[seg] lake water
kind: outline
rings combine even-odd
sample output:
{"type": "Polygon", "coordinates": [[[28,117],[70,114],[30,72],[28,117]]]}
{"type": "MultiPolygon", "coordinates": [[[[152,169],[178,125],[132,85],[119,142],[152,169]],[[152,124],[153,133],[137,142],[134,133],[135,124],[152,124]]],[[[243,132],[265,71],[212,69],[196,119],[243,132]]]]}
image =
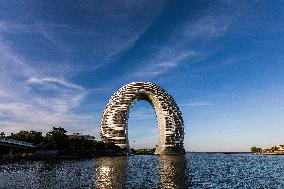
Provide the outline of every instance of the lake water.
{"type": "Polygon", "coordinates": [[[61,160],[51,161],[27,160],[3,162],[0,165],[0,188],[85,188],[284,188],[284,156],[273,156],[242,154],[233,154],[233,155],[217,153],[188,153],[184,155],[159,156],[149,155],[122,157],[104,157],[91,159],[75,160],[61,160]]]}

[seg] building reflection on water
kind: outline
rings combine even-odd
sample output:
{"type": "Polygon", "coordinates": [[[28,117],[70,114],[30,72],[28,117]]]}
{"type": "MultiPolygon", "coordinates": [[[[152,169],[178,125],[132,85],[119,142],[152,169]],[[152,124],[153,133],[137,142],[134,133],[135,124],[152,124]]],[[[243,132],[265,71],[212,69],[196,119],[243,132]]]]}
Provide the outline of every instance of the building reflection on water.
{"type": "Polygon", "coordinates": [[[96,172],[93,179],[93,186],[96,188],[133,188],[138,187],[136,183],[140,183],[140,187],[142,183],[144,188],[185,188],[190,186],[191,180],[186,170],[186,159],[185,155],[161,155],[159,156],[154,156],[153,158],[149,158],[149,156],[133,156],[127,157],[101,158],[97,160],[96,167],[96,172]],[[145,165],[145,160],[150,161],[154,161],[151,167],[145,165]],[[153,178],[157,178],[155,182],[148,182],[149,176],[153,181],[153,178]],[[137,162],[135,167],[133,167],[133,161],[137,162]],[[134,174],[138,175],[136,177],[130,176],[134,174]]]}
{"type": "Polygon", "coordinates": [[[191,179],[188,172],[187,171],[186,164],[187,166],[186,158],[184,154],[179,154],[181,155],[163,155],[159,156],[159,164],[160,186],[158,187],[165,188],[186,188],[190,186],[191,184],[191,179]]]}

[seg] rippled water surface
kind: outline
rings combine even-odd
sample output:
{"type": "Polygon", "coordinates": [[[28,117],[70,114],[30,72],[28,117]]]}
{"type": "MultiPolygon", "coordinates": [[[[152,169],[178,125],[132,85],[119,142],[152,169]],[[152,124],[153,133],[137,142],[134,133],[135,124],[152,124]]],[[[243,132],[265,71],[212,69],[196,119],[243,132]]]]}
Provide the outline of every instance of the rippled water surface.
{"type": "Polygon", "coordinates": [[[92,159],[76,160],[36,161],[31,160],[2,162],[0,165],[0,188],[284,188],[284,156],[271,156],[244,154],[229,155],[216,153],[187,153],[186,155],[158,156],[149,156],[109,157],[105,157],[92,159]]]}

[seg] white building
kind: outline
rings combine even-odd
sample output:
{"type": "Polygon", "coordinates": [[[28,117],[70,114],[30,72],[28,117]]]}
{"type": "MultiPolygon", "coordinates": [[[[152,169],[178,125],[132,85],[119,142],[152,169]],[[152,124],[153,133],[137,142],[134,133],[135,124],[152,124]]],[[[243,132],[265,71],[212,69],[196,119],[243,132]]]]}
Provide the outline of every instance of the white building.
{"type": "Polygon", "coordinates": [[[156,113],[158,128],[158,144],[155,153],[158,154],[169,154],[184,153],[183,143],[184,135],[184,125],[181,112],[179,108],[171,95],[169,94],[162,88],[153,83],[147,82],[133,82],[126,85],[119,89],[110,99],[104,110],[101,122],[101,137],[104,142],[113,142],[117,145],[130,151],[128,136],[128,117],[130,109],[135,102],[141,100],[145,100],[151,104],[156,113]]]}

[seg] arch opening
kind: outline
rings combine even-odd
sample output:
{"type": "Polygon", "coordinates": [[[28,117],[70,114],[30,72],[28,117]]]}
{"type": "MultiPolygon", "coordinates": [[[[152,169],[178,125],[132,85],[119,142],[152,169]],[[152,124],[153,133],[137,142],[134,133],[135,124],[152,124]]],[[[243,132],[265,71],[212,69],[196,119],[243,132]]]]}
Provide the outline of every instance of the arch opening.
{"type": "Polygon", "coordinates": [[[136,150],[138,149],[149,148],[155,148],[158,143],[158,137],[157,139],[158,132],[158,128],[156,114],[149,102],[143,100],[139,100],[141,101],[136,102],[130,109],[128,121],[128,137],[130,148],[132,148],[136,150]]]}
{"type": "Polygon", "coordinates": [[[162,88],[150,82],[134,82],[124,86],[117,91],[110,99],[104,110],[101,122],[101,137],[104,142],[113,142],[122,148],[126,148],[130,153],[130,149],[128,137],[128,118],[130,109],[135,102],[140,100],[144,100],[150,103],[156,113],[158,128],[158,144],[155,153],[158,154],[175,154],[184,153],[183,143],[184,135],[184,126],[181,112],[180,112],[179,108],[172,97],[162,88]]]}

